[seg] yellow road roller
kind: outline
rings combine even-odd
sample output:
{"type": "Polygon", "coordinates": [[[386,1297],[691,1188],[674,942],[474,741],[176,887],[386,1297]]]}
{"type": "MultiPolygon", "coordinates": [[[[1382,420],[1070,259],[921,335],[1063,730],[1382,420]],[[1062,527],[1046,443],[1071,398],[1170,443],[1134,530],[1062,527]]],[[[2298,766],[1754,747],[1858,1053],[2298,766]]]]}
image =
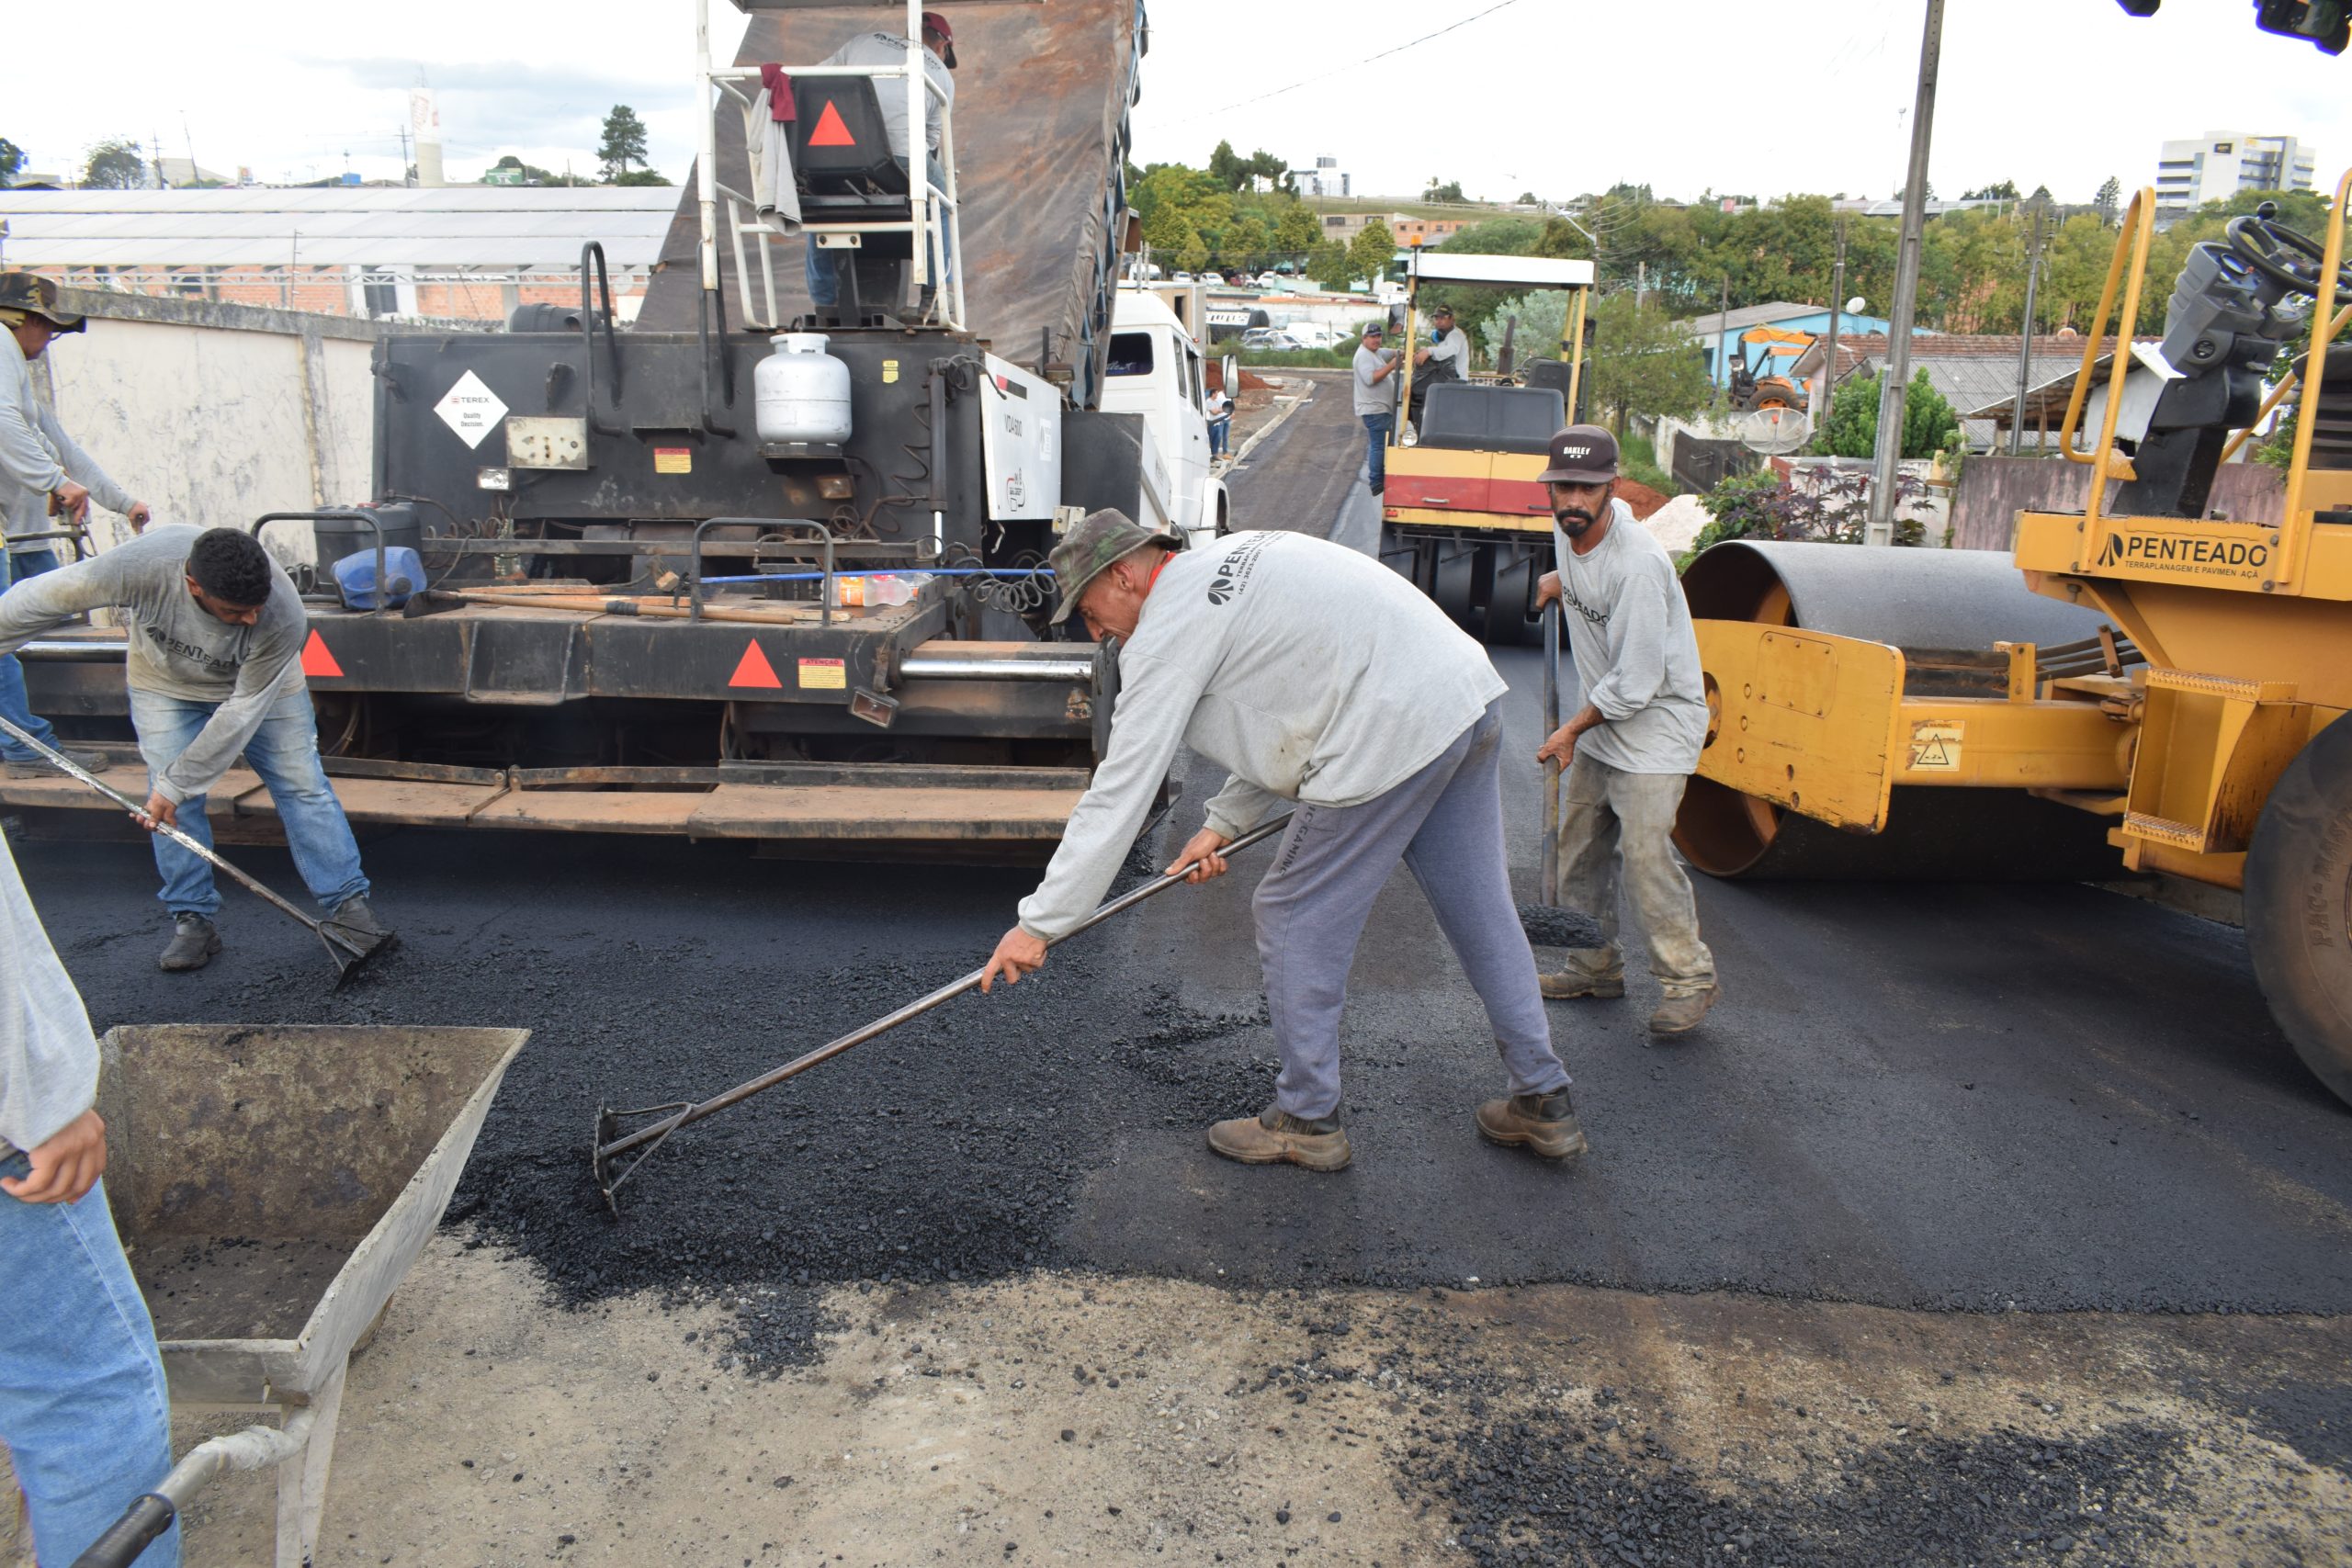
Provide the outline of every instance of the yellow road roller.
{"type": "Polygon", "coordinates": [[[1677,842],[1690,863],[1717,876],[2068,877],[2154,872],[2241,892],[2252,963],[2275,1017],[2313,1072],[2352,1101],[2352,307],[2345,240],[2351,172],[2339,184],[2324,241],[2287,229],[2268,209],[2232,220],[2225,240],[2194,247],[2171,298],[2158,353],[2115,353],[2094,440],[2077,443],[2103,339],[2138,319],[2155,210],[2144,188],[2129,208],[2064,424],[2064,457],[2091,469],[2085,510],[2018,514],[2013,554],[1738,540],[1703,551],[1685,571],[1712,713],[1706,748],[1678,821],[1677,842]],[[2214,472],[2288,395],[2298,408],[2281,521],[2253,524],[2210,515],[2214,472]],[[2265,398],[2266,375],[2314,322],[2291,378],[2265,398]]]}

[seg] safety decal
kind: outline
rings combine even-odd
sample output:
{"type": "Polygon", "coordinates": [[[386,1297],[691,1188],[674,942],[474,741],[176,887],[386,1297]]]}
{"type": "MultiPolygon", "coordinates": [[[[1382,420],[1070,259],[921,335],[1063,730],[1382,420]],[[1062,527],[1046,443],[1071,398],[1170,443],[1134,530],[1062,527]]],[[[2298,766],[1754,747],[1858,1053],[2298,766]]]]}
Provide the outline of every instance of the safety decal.
{"type": "Polygon", "coordinates": [[[838,658],[803,658],[798,660],[798,684],[803,689],[846,690],[846,676],[845,660],[838,658]]]}
{"type": "Polygon", "coordinates": [[[782,689],[782,683],[771,662],[754,638],[749,642],[729,683],[730,687],[742,688],[782,689]]]}
{"type": "Polygon", "coordinates": [[[1917,773],[1958,773],[1961,769],[1965,722],[1954,720],[1920,720],[1913,723],[1908,749],[1908,770],[1917,773]]]}

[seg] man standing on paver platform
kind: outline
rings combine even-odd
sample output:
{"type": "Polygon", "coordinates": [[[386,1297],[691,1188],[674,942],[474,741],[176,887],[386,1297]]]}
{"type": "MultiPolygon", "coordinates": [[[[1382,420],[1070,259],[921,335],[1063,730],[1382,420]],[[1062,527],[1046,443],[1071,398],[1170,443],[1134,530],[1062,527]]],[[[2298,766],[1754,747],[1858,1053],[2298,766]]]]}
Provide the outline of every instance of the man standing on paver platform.
{"type": "Polygon", "coordinates": [[[1109,748],[1044,877],[989,959],[981,988],[1001,976],[1011,984],[1045,963],[1047,942],[1073,929],[1104,896],[1142,825],[1180,744],[1226,767],[1231,774],[1174,864],[1197,884],[1227,871],[1221,850],[1286,800],[1298,803],[1253,903],[1269,1010],[1282,1061],[1274,1102],[1258,1115],[1217,1122],[1207,1134],[1212,1149],[1231,1159],[1339,1170],[1351,1156],[1340,1119],[1340,1021],[1353,953],[1377,895],[1400,860],[1411,870],[1484,1005],[1505,1064],[1510,1092],[1476,1109],[1482,1134],[1556,1158],[1584,1150],[1566,1072],[1553,1048],[1530,950],[1509,884],[1499,795],[1500,681],[1482,650],[1408,581],[1356,551],[1304,535],[1260,530],[1190,552],[1114,511],[1096,511],[1076,525],[1052,553],[1063,621],[1076,609],[1097,638],[1119,637],[1121,682],[1109,748]]]}
{"type": "Polygon", "coordinates": [[[1562,600],[1573,614],[1567,630],[1584,704],[1538,750],[1538,760],[1560,762],[1567,786],[1558,830],[1563,901],[1594,917],[1603,936],[1600,948],[1570,951],[1563,971],[1542,977],[1543,995],[1555,999],[1619,998],[1624,993],[1617,906],[1621,878],[1647,928],[1654,976],[1664,995],[1648,1025],[1654,1034],[1678,1034],[1694,1028],[1717,998],[1718,984],[1711,952],[1700,937],[1691,887],[1669,841],[1677,809],[1704,743],[1708,715],[1692,619],[1669,555],[1614,494],[1619,454],[1614,437],[1599,425],[1574,425],[1554,436],[1544,474],[1555,519],[1556,570],[1539,579],[1538,605],[1562,600]]]}
{"type": "Polygon", "coordinates": [[[1403,363],[1401,355],[1385,350],[1385,327],[1377,322],[1366,328],[1352,361],[1353,408],[1367,433],[1368,447],[1366,472],[1370,492],[1378,496],[1385,489],[1385,447],[1394,428],[1399,383],[1395,378],[1403,363]]]}

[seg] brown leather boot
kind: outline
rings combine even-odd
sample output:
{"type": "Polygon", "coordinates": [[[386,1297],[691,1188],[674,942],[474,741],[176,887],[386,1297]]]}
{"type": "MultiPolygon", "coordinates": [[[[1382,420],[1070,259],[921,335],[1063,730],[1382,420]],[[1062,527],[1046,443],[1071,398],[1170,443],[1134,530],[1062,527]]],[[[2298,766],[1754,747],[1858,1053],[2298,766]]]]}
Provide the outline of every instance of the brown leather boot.
{"type": "Polygon", "coordinates": [[[1570,1089],[1563,1088],[1544,1095],[1516,1095],[1487,1101],[1477,1109],[1476,1121],[1481,1134],[1492,1142],[1509,1145],[1525,1145],[1540,1156],[1555,1159],[1584,1153],[1589,1145],[1575,1114],[1570,1089]]]}
{"type": "Polygon", "coordinates": [[[1293,1163],[1316,1171],[1337,1171],[1349,1164],[1351,1155],[1345,1132],[1336,1117],[1312,1121],[1297,1118],[1270,1104],[1260,1115],[1220,1122],[1211,1126],[1206,1136],[1213,1152],[1246,1164],[1293,1163]]]}

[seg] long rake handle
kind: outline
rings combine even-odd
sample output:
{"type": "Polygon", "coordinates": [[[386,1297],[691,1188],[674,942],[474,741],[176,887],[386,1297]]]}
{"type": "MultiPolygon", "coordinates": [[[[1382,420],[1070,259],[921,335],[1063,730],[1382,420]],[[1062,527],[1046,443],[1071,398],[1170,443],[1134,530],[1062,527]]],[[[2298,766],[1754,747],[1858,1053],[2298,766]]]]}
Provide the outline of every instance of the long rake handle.
{"type": "MultiPolygon", "coordinates": [[[[290,917],[323,935],[320,922],[174,825],[154,822],[153,830],[165,834],[290,917]]],[[[133,801],[6,718],[0,716],[0,730],[40,753],[53,765],[119,806],[143,825],[151,821],[142,803],[133,801]]]]}
{"type": "MultiPolygon", "coordinates": [[[[607,1159],[666,1137],[669,1134],[734,1105],[809,1068],[893,1029],[978,986],[986,968],[985,964],[887,1015],[755,1078],[605,1145],[595,1152],[598,1159],[607,1159]]],[[[1049,949],[1182,882],[1194,863],[1191,863],[1105,903],[1068,931],[1046,942],[1049,949]]],[[[1253,845],[1283,830],[1291,820],[1289,812],[1244,832],[1218,852],[1227,854],[1253,845]]]]}

